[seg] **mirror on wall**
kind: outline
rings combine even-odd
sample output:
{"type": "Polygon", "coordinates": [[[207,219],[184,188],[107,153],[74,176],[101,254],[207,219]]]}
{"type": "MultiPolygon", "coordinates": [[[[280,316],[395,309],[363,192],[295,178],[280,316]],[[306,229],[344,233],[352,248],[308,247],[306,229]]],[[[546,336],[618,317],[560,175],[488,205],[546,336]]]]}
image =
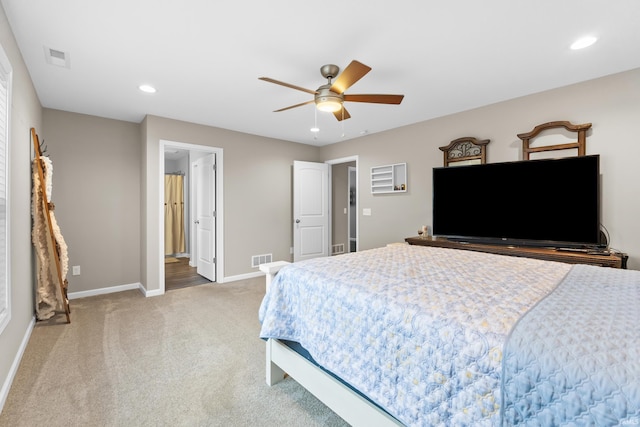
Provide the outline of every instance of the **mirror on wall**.
{"type": "Polygon", "coordinates": [[[444,167],[476,164],[486,164],[486,148],[490,140],[488,139],[482,140],[472,137],[463,137],[451,141],[449,145],[438,148],[444,153],[444,167]]]}

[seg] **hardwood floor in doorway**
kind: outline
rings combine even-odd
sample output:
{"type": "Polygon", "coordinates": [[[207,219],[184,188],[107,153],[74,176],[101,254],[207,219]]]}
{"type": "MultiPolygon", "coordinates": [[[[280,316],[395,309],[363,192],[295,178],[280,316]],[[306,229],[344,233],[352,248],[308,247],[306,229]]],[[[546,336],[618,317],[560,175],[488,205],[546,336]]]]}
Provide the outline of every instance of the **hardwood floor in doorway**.
{"type": "Polygon", "coordinates": [[[168,291],[212,282],[197,273],[197,268],[189,266],[189,258],[183,258],[177,258],[179,262],[165,263],[165,291],[168,291]]]}

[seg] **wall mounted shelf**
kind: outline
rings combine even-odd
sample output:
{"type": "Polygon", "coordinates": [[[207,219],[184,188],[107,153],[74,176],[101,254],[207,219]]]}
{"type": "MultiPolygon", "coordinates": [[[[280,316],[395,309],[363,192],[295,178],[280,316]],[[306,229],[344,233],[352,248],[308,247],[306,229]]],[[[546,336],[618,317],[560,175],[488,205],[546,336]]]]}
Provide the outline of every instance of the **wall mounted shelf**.
{"type": "Polygon", "coordinates": [[[396,193],[407,192],[407,170],[406,163],[395,164],[372,167],[371,170],[371,194],[396,193]]]}

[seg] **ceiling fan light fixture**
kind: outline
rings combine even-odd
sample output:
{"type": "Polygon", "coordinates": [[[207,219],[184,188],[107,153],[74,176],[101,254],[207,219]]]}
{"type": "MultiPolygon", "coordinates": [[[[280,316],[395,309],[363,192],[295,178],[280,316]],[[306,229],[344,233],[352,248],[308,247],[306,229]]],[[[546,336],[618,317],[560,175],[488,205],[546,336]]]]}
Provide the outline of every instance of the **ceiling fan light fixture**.
{"type": "Polygon", "coordinates": [[[342,104],[341,100],[337,99],[323,99],[316,101],[316,106],[318,110],[325,112],[332,112],[330,113],[336,112],[342,109],[342,104]]]}
{"type": "Polygon", "coordinates": [[[319,111],[328,112],[334,113],[342,109],[342,104],[344,100],[343,96],[332,91],[331,90],[328,84],[320,87],[315,97],[315,101],[316,107],[319,111]]]}

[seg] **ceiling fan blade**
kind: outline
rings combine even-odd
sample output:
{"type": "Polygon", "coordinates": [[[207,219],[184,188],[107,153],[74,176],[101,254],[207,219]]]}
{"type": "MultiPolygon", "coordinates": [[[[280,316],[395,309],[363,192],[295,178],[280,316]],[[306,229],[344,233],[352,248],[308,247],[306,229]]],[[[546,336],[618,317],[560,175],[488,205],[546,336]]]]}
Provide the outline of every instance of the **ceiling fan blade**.
{"type": "Polygon", "coordinates": [[[332,84],[330,90],[339,94],[341,94],[365,75],[371,70],[371,68],[355,60],[353,60],[343,71],[332,84]]]}
{"type": "Polygon", "coordinates": [[[399,104],[402,102],[404,95],[375,94],[352,94],[346,95],[345,93],[344,97],[344,101],[357,102],[371,103],[390,104],[399,104]]]}
{"type": "Polygon", "coordinates": [[[273,111],[275,112],[279,112],[302,106],[305,105],[315,102],[314,100],[310,100],[299,104],[294,105],[280,109],[273,111]]]}
{"type": "Polygon", "coordinates": [[[266,77],[259,77],[259,79],[265,81],[280,85],[294,89],[298,90],[315,95],[317,91],[308,89],[280,81],[266,77]]]}
{"type": "Polygon", "coordinates": [[[350,115],[344,106],[344,104],[342,108],[342,109],[337,111],[333,113],[337,120],[340,121],[348,119],[351,117],[350,115]]]}

